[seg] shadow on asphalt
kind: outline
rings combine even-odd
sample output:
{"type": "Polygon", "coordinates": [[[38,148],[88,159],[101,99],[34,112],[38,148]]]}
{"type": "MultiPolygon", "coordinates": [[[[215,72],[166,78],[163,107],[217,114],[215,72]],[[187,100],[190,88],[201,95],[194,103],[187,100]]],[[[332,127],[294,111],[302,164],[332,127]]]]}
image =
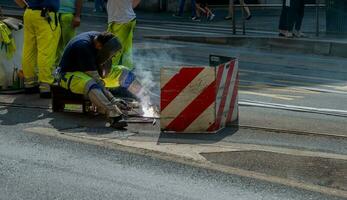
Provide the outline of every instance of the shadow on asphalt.
{"type": "MultiPolygon", "coordinates": [[[[83,131],[89,135],[110,134],[114,132],[114,129],[105,127],[105,122],[102,116],[97,116],[89,114],[88,115],[81,113],[81,111],[77,109],[72,111],[66,110],[64,112],[60,112],[54,113],[48,110],[51,104],[51,99],[40,99],[37,93],[34,95],[16,95],[12,97],[13,101],[9,100],[10,106],[5,105],[0,108],[0,125],[7,125],[9,126],[21,124],[29,124],[31,123],[35,125],[44,126],[50,125],[53,128],[59,131],[70,132],[74,133],[79,131],[83,131]]],[[[5,96],[2,98],[6,98],[5,96]]]]}
{"type": "Polygon", "coordinates": [[[15,99],[14,100],[11,104],[11,106],[5,106],[1,108],[0,107],[0,112],[4,112],[0,116],[1,116],[1,120],[0,124],[3,125],[15,125],[23,123],[29,123],[48,118],[52,117],[52,113],[48,112],[46,108],[50,107],[49,106],[49,101],[41,101],[40,104],[35,103],[37,102],[38,94],[37,97],[33,95],[16,95],[15,99]]]}
{"type": "Polygon", "coordinates": [[[161,132],[157,142],[158,144],[163,143],[167,143],[188,144],[212,144],[220,141],[227,137],[231,136],[236,133],[238,132],[239,128],[237,127],[233,127],[231,128],[226,128],[216,133],[192,133],[188,134],[184,133],[175,133],[161,132]]]}

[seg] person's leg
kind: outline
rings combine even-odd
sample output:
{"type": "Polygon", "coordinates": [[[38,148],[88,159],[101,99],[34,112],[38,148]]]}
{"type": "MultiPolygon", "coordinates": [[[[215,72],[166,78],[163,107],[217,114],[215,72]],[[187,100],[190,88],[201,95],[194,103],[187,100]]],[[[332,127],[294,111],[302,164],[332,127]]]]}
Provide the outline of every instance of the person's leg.
{"type": "Polygon", "coordinates": [[[191,0],[191,5],[192,9],[191,7],[192,11],[192,15],[191,13],[192,17],[195,17],[196,15],[196,4],[195,0],[191,0]]]}
{"type": "Polygon", "coordinates": [[[298,0],[297,16],[296,19],[295,26],[295,30],[298,32],[300,32],[301,28],[304,15],[305,3],[305,1],[303,0],[298,0]]]}
{"type": "Polygon", "coordinates": [[[37,74],[36,74],[35,70],[37,63],[37,46],[35,32],[34,27],[35,21],[33,16],[35,15],[34,11],[31,10],[27,8],[24,14],[24,38],[22,56],[22,65],[24,76],[24,84],[27,91],[33,90],[34,87],[38,86],[37,74]]]}
{"type": "Polygon", "coordinates": [[[233,15],[234,0],[229,0],[228,13],[228,15],[224,18],[227,20],[232,19],[233,15]]]}
{"type": "Polygon", "coordinates": [[[109,74],[103,79],[106,88],[115,88],[122,87],[121,78],[123,71],[129,71],[127,67],[120,65],[113,65],[111,70],[109,74]]]}
{"type": "Polygon", "coordinates": [[[179,0],[179,9],[177,14],[180,16],[182,16],[184,11],[185,1],[186,0],[179,0]]]}
{"type": "Polygon", "coordinates": [[[246,13],[246,18],[248,19],[251,15],[250,9],[249,8],[244,1],[245,0],[240,0],[240,4],[246,13]]]}
{"type": "Polygon", "coordinates": [[[57,52],[56,64],[59,64],[60,59],[62,55],[64,49],[67,44],[76,34],[76,30],[77,29],[73,28],[72,23],[74,16],[73,14],[60,14],[59,20],[61,29],[61,34],[58,47],[57,52]]]}
{"type": "Polygon", "coordinates": [[[127,67],[128,69],[132,69],[134,66],[133,67],[132,54],[133,33],[136,25],[136,20],[133,20],[133,21],[123,24],[110,23],[108,27],[108,31],[114,34],[119,40],[122,45],[122,49],[121,52],[116,55],[113,59],[113,64],[118,65],[123,65],[127,67]]]}
{"type": "Polygon", "coordinates": [[[102,86],[98,85],[94,79],[88,75],[82,72],[68,72],[63,77],[59,84],[62,88],[66,89],[72,92],[72,93],[84,95],[85,97],[90,99],[90,100],[98,109],[101,114],[106,114],[107,117],[114,118],[121,117],[122,113],[115,104],[114,106],[111,101],[107,98],[103,92],[102,86]]]}
{"type": "Polygon", "coordinates": [[[99,0],[94,0],[94,11],[97,12],[98,12],[99,8],[99,0]]]}
{"type": "Polygon", "coordinates": [[[206,14],[206,10],[199,5],[201,4],[196,3],[196,17],[201,17],[201,12],[205,14],[206,14]]]}
{"type": "MultiPolygon", "coordinates": [[[[50,12],[49,15],[52,20],[50,23],[44,18],[39,15],[37,16],[35,29],[37,36],[38,59],[37,63],[38,71],[38,75],[40,83],[40,91],[41,97],[49,97],[50,93],[50,86],[54,81],[53,75],[54,68],[54,64],[56,60],[56,52],[58,45],[60,37],[61,30],[57,18],[54,13],[50,12]]],[[[42,11],[38,11],[39,13],[42,11]]]]}
{"type": "Polygon", "coordinates": [[[283,0],[282,10],[281,12],[279,24],[279,28],[280,32],[288,31],[288,7],[286,5],[286,0],[283,0]]]}

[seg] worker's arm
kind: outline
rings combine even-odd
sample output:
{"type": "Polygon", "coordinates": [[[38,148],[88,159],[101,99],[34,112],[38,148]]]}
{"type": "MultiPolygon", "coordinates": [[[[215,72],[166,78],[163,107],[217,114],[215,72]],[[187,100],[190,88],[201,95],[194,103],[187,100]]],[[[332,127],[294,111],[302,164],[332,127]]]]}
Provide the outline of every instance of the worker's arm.
{"type": "Polygon", "coordinates": [[[139,4],[141,1],[142,0],[133,0],[132,6],[134,7],[132,8],[136,8],[139,4]]]}
{"type": "Polygon", "coordinates": [[[14,0],[15,2],[19,7],[24,8],[28,7],[28,5],[26,1],[24,0],[14,0]]]}
{"type": "Polygon", "coordinates": [[[75,12],[74,17],[72,23],[73,28],[75,28],[79,26],[80,26],[81,18],[80,19],[81,15],[83,2],[83,0],[76,0],[75,3],[75,12]]]}

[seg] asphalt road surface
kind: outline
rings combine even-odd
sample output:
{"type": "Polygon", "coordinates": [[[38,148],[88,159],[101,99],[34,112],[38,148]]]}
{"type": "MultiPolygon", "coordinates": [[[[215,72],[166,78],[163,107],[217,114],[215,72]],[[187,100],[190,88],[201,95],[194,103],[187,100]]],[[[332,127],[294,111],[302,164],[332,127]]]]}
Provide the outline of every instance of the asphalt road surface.
{"type": "Polygon", "coordinates": [[[2,126],[0,130],[0,199],[33,199],[37,200],[44,199],[154,199],[247,199],[306,199],[338,199],[333,197],[269,183],[220,173],[155,159],[150,157],[136,155],[89,145],[71,142],[43,136],[33,135],[22,130],[29,124],[13,126],[2,126]]]}

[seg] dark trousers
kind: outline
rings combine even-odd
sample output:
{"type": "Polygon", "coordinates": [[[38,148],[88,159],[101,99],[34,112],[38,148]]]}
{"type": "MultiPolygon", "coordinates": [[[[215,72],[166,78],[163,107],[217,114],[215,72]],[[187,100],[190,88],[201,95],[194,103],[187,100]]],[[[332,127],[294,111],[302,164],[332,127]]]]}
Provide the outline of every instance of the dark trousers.
{"type": "MultiPolygon", "coordinates": [[[[185,4],[185,0],[179,0],[179,6],[178,15],[183,15],[184,8],[185,4]]],[[[191,0],[191,4],[192,14],[191,13],[192,17],[194,17],[196,16],[196,11],[195,0],[191,0]]]]}
{"type": "Polygon", "coordinates": [[[301,28],[304,15],[305,1],[303,0],[298,0],[298,2],[296,2],[295,8],[296,14],[294,23],[295,25],[295,30],[300,31],[301,28]]]}
{"type": "Polygon", "coordinates": [[[279,25],[279,29],[282,30],[292,31],[295,25],[295,30],[300,31],[301,28],[304,15],[304,10],[305,4],[304,0],[290,0],[290,7],[286,6],[286,0],[283,0],[282,12],[281,13],[279,25]]]}

